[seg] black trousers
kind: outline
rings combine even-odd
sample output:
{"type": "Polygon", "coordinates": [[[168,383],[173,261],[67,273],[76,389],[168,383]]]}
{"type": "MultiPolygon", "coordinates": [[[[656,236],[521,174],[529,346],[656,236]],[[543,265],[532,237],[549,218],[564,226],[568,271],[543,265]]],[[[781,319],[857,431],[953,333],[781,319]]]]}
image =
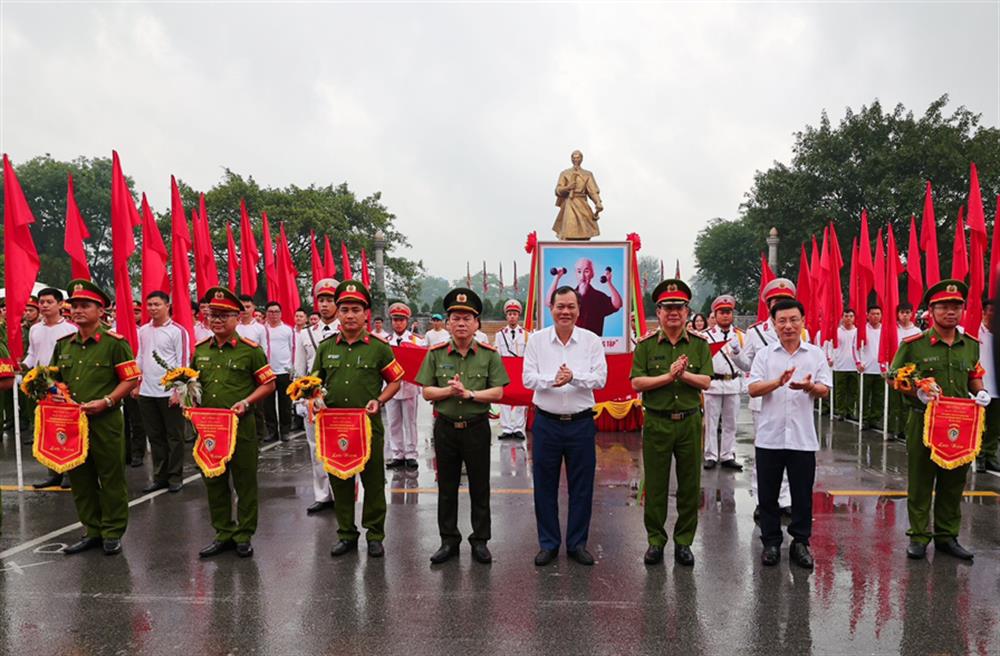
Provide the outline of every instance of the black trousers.
{"type": "Polygon", "coordinates": [[[783,474],[787,471],[792,504],[792,518],[787,531],[794,541],[808,545],[811,534],[812,514],[812,495],[816,466],[815,452],[784,449],[769,449],[757,447],[755,451],[760,519],[761,540],[764,546],[780,546],[783,540],[779,502],[779,496],[783,474]]]}
{"type": "Polygon", "coordinates": [[[153,481],[158,483],[181,484],[183,477],[185,423],[181,406],[169,406],[169,397],[157,397],[139,396],[138,403],[150,445],[153,464],[153,481]]]}
{"type": "Polygon", "coordinates": [[[540,549],[558,550],[562,543],[559,519],[559,492],[562,469],[565,461],[568,493],[568,506],[566,544],[568,550],[586,547],[591,519],[596,460],[596,425],[592,418],[586,418],[563,422],[537,413],[532,430],[532,470],[534,482],[534,502],[540,549]]]}
{"type": "Polygon", "coordinates": [[[276,374],[276,391],[264,399],[264,412],[269,436],[273,438],[279,436],[279,426],[281,436],[287,436],[291,431],[292,406],[290,398],[285,392],[290,382],[290,374],[276,374]],[[275,396],[277,396],[277,412],[275,406],[275,396]]]}
{"type": "Polygon", "coordinates": [[[123,402],[124,411],[124,429],[126,441],[126,461],[133,459],[143,459],[146,452],[146,443],[147,437],[137,399],[127,394],[123,402]]]}
{"type": "Polygon", "coordinates": [[[491,536],[490,495],[490,426],[488,420],[482,420],[469,428],[457,429],[441,417],[435,420],[433,434],[439,486],[438,511],[438,524],[442,543],[452,545],[461,544],[462,536],[458,528],[458,504],[462,465],[464,462],[468,478],[472,532],[469,537],[469,543],[486,543],[491,536]]]}

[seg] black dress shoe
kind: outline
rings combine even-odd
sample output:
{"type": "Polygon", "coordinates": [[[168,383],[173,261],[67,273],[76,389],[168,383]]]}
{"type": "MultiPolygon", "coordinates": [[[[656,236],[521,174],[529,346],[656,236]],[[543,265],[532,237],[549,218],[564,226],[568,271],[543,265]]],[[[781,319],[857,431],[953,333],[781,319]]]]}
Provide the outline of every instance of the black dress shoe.
{"type": "Polygon", "coordinates": [[[768,546],[763,549],[761,560],[762,564],[766,566],[776,566],[780,561],[780,551],[778,546],[768,546]]]}
{"type": "Polygon", "coordinates": [[[403,466],[406,460],[402,459],[392,458],[386,465],[386,469],[396,469],[403,466]]]}
{"type": "Polygon", "coordinates": [[[720,463],[720,468],[731,469],[739,472],[743,471],[743,466],[734,459],[730,459],[724,461],[720,463]]]}
{"type": "Polygon", "coordinates": [[[367,552],[369,557],[376,558],[380,558],[384,557],[385,553],[384,547],[382,541],[369,541],[367,544],[367,552]]]}
{"type": "Polygon", "coordinates": [[[986,466],[985,461],[981,458],[976,458],[974,468],[975,473],[986,473],[986,466]]]}
{"type": "Polygon", "coordinates": [[[63,475],[56,475],[32,485],[33,489],[41,489],[45,488],[58,486],[62,483],[63,479],[63,475]]]}
{"type": "Polygon", "coordinates": [[[806,544],[799,542],[793,542],[790,549],[790,559],[796,564],[806,569],[812,570],[814,567],[814,560],[806,544]]]}
{"type": "Polygon", "coordinates": [[[120,539],[103,539],[102,544],[104,554],[110,556],[120,554],[122,550],[121,541],[120,539]]]}
{"type": "Polygon", "coordinates": [[[307,507],[306,511],[308,515],[312,515],[327,509],[332,509],[334,506],[334,501],[332,500],[326,501],[316,502],[307,507]]]}
{"type": "Polygon", "coordinates": [[[926,555],[927,545],[926,543],[917,541],[910,541],[906,550],[907,557],[910,559],[919,560],[924,559],[926,555]]]}
{"type": "Polygon", "coordinates": [[[456,544],[442,544],[437,551],[435,551],[430,558],[431,564],[441,564],[459,555],[459,546],[456,544]]]}
{"type": "Polygon", "coordinates": [[[1000,472],[1000,460],[994,457],[995,458],[986,458],[985,463],[985,467],[987,471],[996,472],[1000,472]]]}
{"type": "Polygon", "coordinates": [[[583,547],[577,547],[576,549],[568,550],[567,554],[569,558],[584,566],[592,566],[595,564],[595,560],[591,554],[583,547]]]}
{"type": "Polygon", "coordinates": [[[649,545],[644,555],[644,563],[647,565],[653,565],[662,562],[663,558],[663,546],[649,545]]]}
{"type": "Polygon", "coordinates": [[[558,554],[558,550],[541,549],[536,555],[534,559],[534,564],[540,567],[547,566],[555,560],[558,554]]]}
{"type": "Polygon", "coordinates": [[[71,482],[68,476],[64,476],[62,480],[59,485],[60,489],[67,490],[71,489],[71,482]]]}
{"type": "Polygon", "coordinates": [[[418,463],[416,459],[405,459],[405,465],[406,469],[414,470],[418,468],[418,463]]]}
{"type": "Polygon", "coordinates": [[[474,560],[479,563],[484,564],[488,564],[492,562],[492,555],[485,543],[473,543],[471,546],[471,553],[474,560]]]}
{"type": "Polygon", "coordinates": [[[133,457],[130,462],[130,466],[134,468],[140,467],[144,464],[142,458],[138,457],[133,457]]]}
{"type": "Polygon", "coordinates": [[[785,517],[791,517],[792,513],[792,507],[790,506],[783,506],[779,508],[781,515],[785,517]]]}
{"type": "Polygon", "coordinates": [[[85,536],[75,543],[64,548],[62,552],[66,555],[72,555],[92,549],[102,545],[102,540],[98,537],[87,537],[85,536]]]}
{"type": "Polygon", "coordinates": [[[689,567],[694,565],[695,559],[689,546],[685,545],[675,545],[674,552],[674,559],[678,564],[689,567]]]}
{"type": "Polygon", "coordinates": [[[180,492],[183,488],[183,483],[176,483],[174,484],[169,484],[167,488],[168,493],[176,493],[180,492]]]}
{"type": "Polygon", "coordinates": [[[254,551],[251,542],[236,543],[236,552],[238,557],[243,558],[253,557],[254,551]]]}
{"type": "Polygon", "coordinates": [[[142,493],[146,494],[158,491],[159,490],[168,488],[168,483],[164,482],[155,482],[142,489],[142,493]]]}
{"type": "Polygon", "coordinates": [[[208,546],[199,551],[199,557],[204,558],[215,556],[226,551],[234,549],[237,545],[232,540],[222,541],[218,541],[214,541],[208,546]]]}
{"type": "Polygon", "coordinates": [[[941,552],[946,553],[960,559],[970,561],[974,559],[974,554],[960,545],[956,539],[951,538],[946,541],[935,541],[935,550],[941,552]]]}
{"type": "Polygon", "coordinates": [[[355,540],[350,541],[340,540],[331,548],[331,556],[336,557],[342,556],[352,552],[356,552],[358,547],[358,542],[355,540]]]}
{"type": "Polygon", "coordinates": [[[703,469],[708,470],[714,469],[718,463],[714,460],[706,460],[703,465],[703,469]]]}

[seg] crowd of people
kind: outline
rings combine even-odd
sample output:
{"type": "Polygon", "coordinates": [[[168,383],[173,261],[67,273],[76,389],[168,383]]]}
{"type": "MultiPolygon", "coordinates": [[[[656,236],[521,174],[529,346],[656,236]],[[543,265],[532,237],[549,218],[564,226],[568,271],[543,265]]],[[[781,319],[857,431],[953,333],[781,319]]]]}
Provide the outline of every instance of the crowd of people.
{"type": "MultiPolygon", "coordinates": [[[[471,509],[470,549],[474,561],[489,564],[490,517],[491,407],[499,403],[510,380],[504,359],[522,358],[522,385],[532,392],[531,452],[539,567],[553,563],[564,544],[569,557],[584,566],[595,563],[587,548],[596,467],[594,393],[607,384],[608,369],[600,336],[580,326],[580,294],[574,287],[557,286],[548,299],[553,325],[529,334],[520,323],[523,307],[514,299],[504,304],[506,323],[489,342],[481,329],[482,300],[469,288],[452,289],[424,335],[414,332],[412,311],[404,302],[390,305],[388,320],[372,316],[370,291],[359,281],[323,279],[314,285],[315,312],[297,309],[294,326],[283,324],[281,305],[268,301],[260,313],[251,297],[212,287],[197,305],[193,358],[189,333],[171,320],[171,297],[156,290],[130,310],[139,326],[137,353],[110,326],[123,319],[103,290],[89,280],[71,280],[67,298],[58,288],[41,289],[25,314],[25,358],[15,364],[0,343],[0,380],[6,431],[14,417],[11,389],[17,375],[38,364],[54,365],[55,375],[89,419],[91,449],[84,463],[64,476],[54,471],[35,487],[70,486],[85,535],[63,552],[73,554],[99,547],[108,555],[118,554],[129,516],[124,467],[142,465],[148,441],[153,477],[144,493],[182,490],[185,442],[193,439],[191,425],[161,379],[170,368],[189,366],[199,374],[202,407],[231,409],[239,418],[235,451],[222,476],[204,477],[214,540],[199,553],[206,559],[229,550],[249,558],[258,519],[257,460],[260,443],[290,439],[297,427],[304,427],[312,464],[313,499],[306,513],[335,512],[338,528],[334,558],[357,551],[363,529],[370,558],[384,556],[386,469],[418,469],[417,399],[432,403],[440,546],[429,559],[441,565],[459,554],[458,492],[463,473],[467,478],[471,509]],[[330,476],[316,454],[316,430],[303,405],[292,403],[285,391],[291,381],[310,374],[322,380],[326,408],[364,408],[371,422],[371,457],[361,472],[361,531],[356,524],[355,479],[330,476]],[[420,370],[406,378],[392,348],[427,348],[420,370]],[[559,520],[559,486],[565,468],[570,503],[564,537],[559,520]]],[[[882,307],[867,307],[867,339],[857,347],[854,310],[845,309],[836,339],[809,341],[804,310],[791,281],[778,277],[761,290],[770,317],[742,331],[734,326],[735,298],[724,293],[713,301],[710,317],[690,317],[691,289],[680,279],[663,280],[652,293],[658,326],[636,341],[629,380],[642,399],[645,564],[659,564],[672,534],[676,564],[693,566],[702,470],[717,468],[741,472],[734,436],[743,392],[749,395],[754,428],[753,483],[765,566],[781,561],[782,515],[789,515],[790,560],[811,570],[812,497],[819,446],[814,417],[815,404],[832,396],[836,416],[874,426],[880,422],[885,378],[877,362],[882,307]],[[671,466],[676,471],[676,521],[669,535],[666,526],[671,466]]],[[[932,540],[937,550],[967,560],[974,556],[957,541],[967,466],[945,469],[933,462],[923,441],[923,408],[938,395],[973,399],[986,409],[986,429],[977,468],[1000,471],[997,460],[1000,408],[990,358],[981,358],[980,344],[958,328],[968,290],[962,281],[944,280],[928,289],[924,299],[928,329],[913,325],[913,307],[895,307],[900,342],[893,368],[913,363],[936,375],[938,390],[892,388],[889,401],[891,430],[906,442],[908,462],[909,558],[922,558],[932,540]]],[[[527,432],[527,407],[500,405],[500,439],[524,440],[527,432]]],[[[32,402],[19,396],[24,436],[32,436],[32,402]]],[[[987,303],[983,330],[989,335],[993,307],[987,303]]]]}

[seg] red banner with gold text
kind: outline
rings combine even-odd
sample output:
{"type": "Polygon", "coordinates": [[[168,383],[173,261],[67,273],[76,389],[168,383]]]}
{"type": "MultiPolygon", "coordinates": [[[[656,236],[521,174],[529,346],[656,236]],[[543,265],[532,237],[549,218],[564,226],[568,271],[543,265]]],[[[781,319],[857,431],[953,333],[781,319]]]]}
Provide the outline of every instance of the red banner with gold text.
{"type": "Polygon", "coordinates": [[[985,410],[970,399],[942,397],[928,404],[925,412],[923,442],[931,451],[931,460],[943,468],[954,469],[974,461],[980,450],[984,424],[985,410]]]}

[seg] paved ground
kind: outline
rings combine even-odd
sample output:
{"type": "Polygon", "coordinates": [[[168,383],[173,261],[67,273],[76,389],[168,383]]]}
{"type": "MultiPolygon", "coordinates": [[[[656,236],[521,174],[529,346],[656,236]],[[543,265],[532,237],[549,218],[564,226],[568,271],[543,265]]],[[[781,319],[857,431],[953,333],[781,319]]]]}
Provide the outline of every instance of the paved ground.
{"type": "MultiPolygon", "coordinates": [[[[0,654],[619,654],[1000,654],[1000,477],[970,476],[971,495],[963,507],[962,542],[977,552],[974,566],[932,553],[924,563],[905,560],[905,499],[892,493],[905,490],[903,447],[868,432],[859,440],[855,427],[823,420],[815,503],[814,573],[790,566],[785,551],[781,567],[762,569],[759,541],[751,516],[750,475],[714,470],[703,475],[703,501],[693,569],[643,566],[642,512],[634,498],[641,465],[638,434],[599,435],[598,478],[590,546],[599,563],[588,569],[562,558],[552,567],[537,570],[531,562],[536,551],[529,462],[525,444],[494,443],[492,567],[474,563],[464,545],[461,559],[433,568],[427,558],[438,545],[433,464],[425,438],[419,472],[391,476],[385,560],[359,555],[333,560],[328,553],[336,535],[333,515],[306,517],[308,453],[302,439],[268,449],[261,459],[261,519],[253,559],[241,560],[230,554],[204,562],[195,553],[212,539],[202,485],[196,478],[179,495],[140,496],[148,470],[129,469],[130,487],[136,495],[122,557],[108,558],[95,551],[69,558],[54,552],[77,537],[78,529],[35,540],[76,522],[69,493],[4,492],[4,522],[0,553],[0,654]]],[[[746,423],[740,424],[740,461],[752,466],[752,449],[746,423]]],[[[13,482],[13,447],[6,442],[0,481],[13,482]]],[[[28,481],[36,480],[42,469],[29,463],[28,481]]],[[[421,412],[422,435],[427,435],[428,414],[421,412]]],[[[468,530],[467,505],[462,505],[462,528],[468,530]]]]}

